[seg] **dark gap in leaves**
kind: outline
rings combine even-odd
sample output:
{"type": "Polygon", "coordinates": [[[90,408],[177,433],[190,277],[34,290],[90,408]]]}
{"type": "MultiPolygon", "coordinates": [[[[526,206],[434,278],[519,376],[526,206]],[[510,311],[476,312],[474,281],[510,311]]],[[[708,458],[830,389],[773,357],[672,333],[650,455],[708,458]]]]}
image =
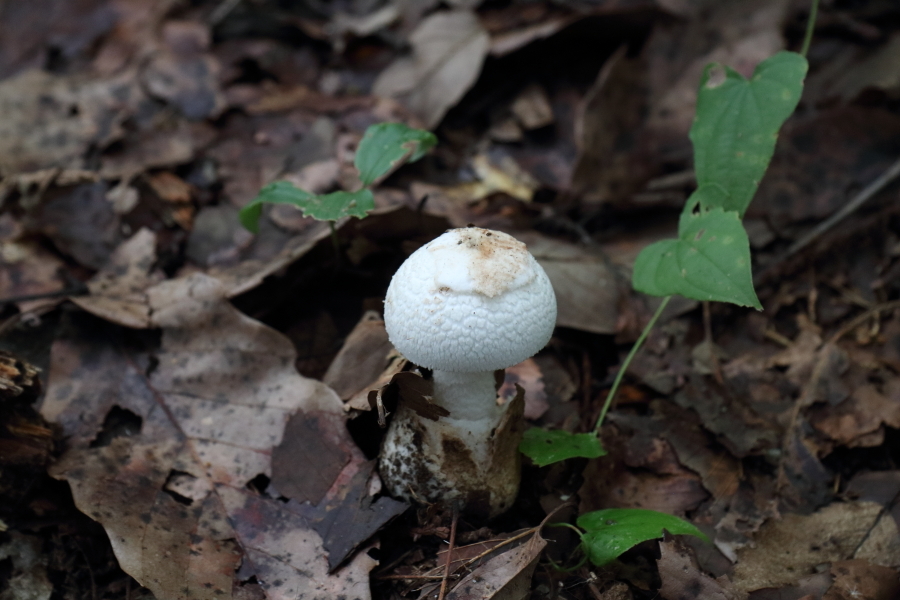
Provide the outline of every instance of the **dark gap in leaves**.
{"type": "Polygon", "coordinates": [[[346,425],[348,431],[353,441],[362,451],[367,459],[371,460],[378,457],[381,441],[386,430],[382,430],[377,423],[377,411],[367,411],[359,413],[356,417],[347,420],[346,425]]]}
{"type": "Polygon", "coordinates": [[[240,72],[236,78],[229,82],[231,84],[257,84],[266,81],[277,81],[277,77],[263,68],[257,61],[251,58],[243,58],[236,65],[240,72]]]}
{"type": "Polygon", "coordinates": [[[822,464],[828,469],[840,475],[842,481],[849,481],[854,474],[863,471],[872,471],[893,470],[900,461],[900,430],[885,426],[885,434],[884,441],[881,445],[873,447],[850,448],[843,446],[838,447],[828,455],[822,459],[822,464]]]}
{"type": "Polygon", "coordinates": [[[145,377],[150,378],[159,365],[159,359],[154,355],[150,355],[147,360],[147,366],[145,370],[145,377]]]}
{"type": "Polygon", "coordinates": [[[742,459],[743,466],[743,470],[747,472],[754,472],[769,476],[773,476],[777,474],[777,463],[764,455],[750,455],[752,456],[747,456],[742,459]]]}
{"type": "Polygon", "coordinates": [[[263,496],[267,496],[267,491],[272,479],[263,473],[259,473],[254,478],[247,482],[246,487],[249,490],[263,496]]]}
{"type": "Polygon", "coordinates": [[[380,561],[382,557],[382,553],[380,549],[376,547],[368,549],[367,554],[368,556],[377,561],[380,561]]]}
{"type": "Polygon", "coordinates": [[[175,480],[183,478],[197,479],[192,475],[185,472],[171,469],[162,490],[180,504],[187,506],[193,505],[193,500],[173,490],[172,486],[178,483],[175,480]]]}
{"type": "MultiPolygon", "coordinates": [[[[13,566],[12,557],[8,557],[0,561],[0,594],[4,593],[10,586],[10,580],[12,576],[13,566]]],[[[3,542],[7,542],[8,535],[4,535],[0,538],[3,542]]]]}
{"type": "Polygon", "coordinates": [[[130,437],[140,433],[142,425],[142,418],[138,415],[131,411],[116,405],[110,409],[105,418],[102,428],[95,438],[88,447],[95,448],[108,446],[116,437],[130,437]]]}

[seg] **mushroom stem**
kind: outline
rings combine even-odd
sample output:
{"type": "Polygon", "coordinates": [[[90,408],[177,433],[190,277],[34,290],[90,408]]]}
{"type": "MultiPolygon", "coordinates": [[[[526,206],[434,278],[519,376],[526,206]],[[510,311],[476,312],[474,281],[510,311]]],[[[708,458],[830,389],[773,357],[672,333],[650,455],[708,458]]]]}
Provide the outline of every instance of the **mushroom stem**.
{"type": "Polygon", "coordinates": [[[493,517],[509,509],[517,495],[520,478],[520,456],[518,450],[524,428],[524,402],[520,399],[504,406],[497,406],[494,372],[462,373],[434,371],[434,402],[448,409],[452,414],[434,421],[420,415],[404,403],[400,403],[384,439],[379,468],[386,487],[392,495],[410,500],[440,501],[465,506],[468,513],[484,517],[493,517]]]}
{"type": "Polygon", "coordinates": [[[450,418],[460,421],[467,421],[479,423],[498,419],[502,411],[496,402],[496,384],[493,371],[475,372],[454,372],[438,370],[433,370],[434,402],[450,412],[450,418]]]}

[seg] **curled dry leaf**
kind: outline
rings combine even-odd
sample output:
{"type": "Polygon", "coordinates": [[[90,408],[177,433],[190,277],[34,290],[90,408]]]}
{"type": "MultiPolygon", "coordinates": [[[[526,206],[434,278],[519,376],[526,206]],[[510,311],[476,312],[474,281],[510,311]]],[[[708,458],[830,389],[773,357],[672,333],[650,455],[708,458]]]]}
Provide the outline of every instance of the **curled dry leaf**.
{"type": "Polygon", "coordinates": [[[399,98],[423,121],[428,129],[435,127],[451,107],[455,105],[475,82],[488,51],[489,37],[474,13],[466,9],[435,13],[423,20],[411,35],[409,41],[412,47],[412,55],[398,59],[380,74],[373,89],[375,95],[399,98]]]}
{"type": "Polygon", "coordinates": [[[155,286],[146,292],[154,325],[162,328],[162,344],[153,361],[128,345],[121,330],[83,315],[76,316],[67,336],[56,341],[52,349],[48,391],[41,413],[62,427],[70,446],[50,473],[69,482],[77,506],[105,527],[121,567],[160,598],[192,597],[213,599],[231,597],[237,567],[243,562],[241,578],[258,577],[269,598],[316,598],[326,588],[330,594],[367,598],[360,582],[374,561],[362,554],[334,575],[328,575],[328,563],[321,537],[298,515],[292,515],[280,502],[251,494],[243,488],[259,474],[270,475],[271,450],[282,441],[286,422],[294,412],[341,415],[342,405],[335,393],[321,383],[301,377],[294,369],[295,351],[287,337],[241,314],[225,300],[227,291],[218,280],[197,274],[155,286]],[[139,431],[114,437],[100,436],[103,418],[115,407],[140,419],[139,431]]]}

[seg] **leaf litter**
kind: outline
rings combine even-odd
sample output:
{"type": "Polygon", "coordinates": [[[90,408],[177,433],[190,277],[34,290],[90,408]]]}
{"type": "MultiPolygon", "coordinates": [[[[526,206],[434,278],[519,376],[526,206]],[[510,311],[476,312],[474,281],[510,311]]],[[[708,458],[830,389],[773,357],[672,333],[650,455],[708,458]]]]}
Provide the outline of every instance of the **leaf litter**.
{"type": "MultiPolygon", "coordinates": [[[[900,546],[896,517],[897,355],[896,274],[900,255],[891,188],[791,261],[782,260],[784,248],[895,160],[895,8],[877,3],[855,8],[824,7],[801,113],[789,120],[749,217],[764,314],[749,316],[713,305],[707,327],[691,302],[672,309],[641,355],[603,431],[608,457],[526,470],[522,496],[511,514],[487,526],[461,522],[457,540],[448,540],[450,515],[425,506],[416,512],[382,494],[374,464],[379,429],[369,396],[423,396],[422,379],[392,353],[378,315],[388,278],[404,256],[451,224],[499,227],[526,239],[558,289],[561,327],[547,352],[508,371],[502,398],[525,392],[526,412],[538,426],[589,431],[620,352],[650,314],[645,300],[621,286],[635,257],[693,188],[687,135],[700,72],[713,59],[749,75],[758,61],[797,42],[806,10],[779,0],[754,4],[723,2],[707,9],[680,2],[602,2],[588,9],[544,3],[361,6],[316,5],[309,12],[277,3],[195,3],[95,0],[65,6],[41,23],[13,3],[1,9],[0,62],[0,101],[7,115],[0,153],[2,295],[5,348],[25,352],[23,338],[55,333],[41,408],[41,457],[51,438],[64,450],[49,472],[70,486],[75,506],[102,525],[124,575],[97,588],[119,597],[145,585],[158,597],[388,597],[415,592],[438,597],[449,542],[453,549],[446,598],[605,597],[722,597],[886,598],[895,593],[900,546]],[[328,228],[284,206],[264,213],[256,238],[238,227],[236,213],[266,184],[283,177],[322,194],[356,191],[352,151],[368,125],[384,120],[430,125],[442,140],[430,157],[392,174],[375,192],[376,213],[360,222],[336,224],[346,263],[337,268],[328,228]],[[572,498],[586,510],[648,506],[688,517],[714,541],[712,547],[669,540],[641,545],[608,571],[552,572],[545,557],[570,561],[575,536],[535,532],[468,565],[466,561],[572,498]]],[[[0,561],[0,589],[31,589],[40,597],[83,570],[62,567],[58,559],[88,534],[46,523],[68,519],[35,462],[25,486],[0,457],[2,548],[55,548],[44,562],[0,561]]]]}

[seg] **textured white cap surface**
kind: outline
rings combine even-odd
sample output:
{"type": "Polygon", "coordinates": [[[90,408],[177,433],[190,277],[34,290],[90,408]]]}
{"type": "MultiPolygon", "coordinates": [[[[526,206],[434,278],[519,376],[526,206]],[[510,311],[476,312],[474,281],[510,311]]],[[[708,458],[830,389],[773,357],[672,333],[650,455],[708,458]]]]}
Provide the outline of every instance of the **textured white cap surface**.
{"type": "Polygon", "coordinates": [[[480,372],[506,368],[522,361],[540,350],[550,338],[556,321],[556,299],[548,277],[523,243],[503,232],[471,227],[450,230],[413,253],[396,272],[388,289],[385,302],[385,325],[391,341],[398,350],[414,363],[426,368],[458,372],[480,372]]]}

